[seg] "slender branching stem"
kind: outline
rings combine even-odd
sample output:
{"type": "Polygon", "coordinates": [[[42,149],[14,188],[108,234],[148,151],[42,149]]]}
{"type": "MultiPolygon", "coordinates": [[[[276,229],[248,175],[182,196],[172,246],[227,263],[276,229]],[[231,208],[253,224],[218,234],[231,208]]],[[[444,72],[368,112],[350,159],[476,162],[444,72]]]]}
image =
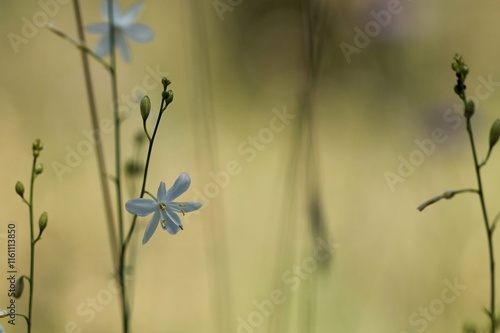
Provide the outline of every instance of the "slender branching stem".
{"type": "Polygon", "coordinates": [[[36,176],[35,166],[36,167],[37,156],[34,156],[33,161],[31,175],[30,186],[29,209],[30,231],[30,263],[29,286],[30,284],[29,293],[28,318],[27,321],[28,329],[28,333],[31,333],[33,299],[34,287],[34,273],[35,251],[34,223],[33,205],[34,187],[34,183],[36,176]]]}
{"type": "Polygon", "coordinates": [[[28,327],[30,327],[30,320],[26,315],[19,313],[14,313],[15,316],[18,316],[24,318],[26,322],[28,327]]]}
{"type": "Polygon", "coordinates": [[[480,170],[482,165],[478,163],[478,162],[473,133],[470,117],[466,117],[466,126],[470,141],[474,162],[475,170],[478,186],[478,192],[487,236],[489,255],[490,277],[490,307],[489,314],[491,322],[491,333],[494,333],[496,325],[495,310],[495,267],[493,245],[493,229],[489,222],[485,202],[480,170]]]}
{"type": "MultiPolygon", "coordinates": [[[[129,322],[127,296],[126,288],[125,284],[126,262],[126,252],[137,221],[137,215],[134,215],[131,226],[122,244],[120,254],[119,271],[121,284],[122,294],[122,303],[124,307],[124,327],[128,327],[129,322]]],[[[164,106],[166,103],[165,99],[163,98],[161,103],[159,115],[156,123],[154,131],[150,139],[149,140],[149,144],[147,156],[144,171],[143,178],[140,195],[140,198],[143,198],[145,192],[145,188],[148,174],[149,165],[151,157],[154,142],[162,115],[165,108],[164,106]]],[[[128,331],[124,331],[124,333],[128,333],[128,331]]]]}
{"type": "MultiPolygon", "coordinates": [[[[103,195],[105,212],[113,262],[116,270],[118,269],[118,244],[115,227],[111,197],[111,193],[108,184],[108,175],[105,161],[105,157],[101,137],[101,132],[99,129],[99,121],[91,76],[90,67],[88,59],[88,54],[96,57],[101,62],[105,61],[100,57],[96,56],[94,52],[88,52],[88,48],[82,50],[81,56],[87,93],[92,126],[94,135],[100,182],[103,195]]],[[[84,46],[85,44],[85,37],[82,16],[79,3],[79,0],[73,0],[74,10],[77,24],[78,36],[84,46]]],[[[111,67],[106,63],[106,69],[110,71],[111,67]]]]}
{"type": "MultiPolygon", "coordinates": [[[[116,65],[115,34],[114,13],[113,6],[114,8],[113,0],[107,0],[109,39],[110,61],[110,69],[113,111],[114,124],[115,162],[115,174],[116,198],[116,204],[118,227],[119,244],[123,244],[124,235],[122,199],[122,193],[121,182],[122,176],[121,167],[121,144],[120,129],[121,121],[118,109],[117,67],[116,65]]],[[[125,281],[123,268],[119,262],[119,280],[121,288],[121,297],[123,332],[128,333],[129,331],[129,310],[127,300],[125,281]]]]}

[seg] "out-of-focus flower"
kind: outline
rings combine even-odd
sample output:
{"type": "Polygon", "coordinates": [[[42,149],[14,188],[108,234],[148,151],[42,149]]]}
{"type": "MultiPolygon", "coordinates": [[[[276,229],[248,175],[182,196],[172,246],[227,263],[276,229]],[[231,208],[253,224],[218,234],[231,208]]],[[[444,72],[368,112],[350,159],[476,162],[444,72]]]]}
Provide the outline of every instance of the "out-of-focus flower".
{"type": "Polygon", "coordinates": [[[191,179],[187,173],[181,173],[171,188],[167,192],[165,182],[161,182],[157,194],[157,199],[155,200],[144,198],[138,198],[127,201],[126,208],[129,213],[141,216],[146,216],[154,212],[153,216],[146,228],[142,243],[145,244],[151,237],[157,228],[160,221],[163,229],[167,230],[170,234],[175,235],[179,230],[183,229],[182,223],[177,213],[185,213],[194,211],[201,208],[202,204],[197,202],[171,202],[186,191],[190,187],[191,179]]]}
{"type": "MultiPolygon", "coordinates": [[[[128,38],[137,42],[142,43],[151,41],[154,37],[154,32],[144,24],[136,23],[139,15],[144,5],[140,2],[133,5],[125,12],[123,14],[119,5],[119,4],[113,1],[113,19],[115,35],[115,44],[118,46],[125,61],[129,62],[131,58],[130,50],[126,40],[128,38]]],[[[107,0],[103,0],[101,10],[106,23],[95,23],[87,26],[87,30],[91,33],[97,33],[102,34],[102,38],[98,43],[95,52],[99,56],[104,57],[110,53],[110,41],[109,20],[107,0]]]]}

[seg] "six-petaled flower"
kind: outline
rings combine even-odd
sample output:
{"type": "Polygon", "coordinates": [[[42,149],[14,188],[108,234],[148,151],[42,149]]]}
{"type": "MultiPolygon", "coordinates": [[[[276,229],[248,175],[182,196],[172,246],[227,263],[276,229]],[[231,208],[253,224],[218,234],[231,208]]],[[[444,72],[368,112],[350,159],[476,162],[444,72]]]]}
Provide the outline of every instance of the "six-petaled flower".
{"type": "Polygon", "coordinates": [[[144,198],[138,198],[127,201],[126,208],[129,213],[141,216],[146,216],[154,212],[153,216],[146,228],[143,239],[143,245],[147,242],[160,224],[164,230],[166,230],[171,234],[175,235],[179,230],[183,229],[182,223],[177,213],[183,214],[199,209],[202,205],[197,202],[174,202],[172,201],[185,192],[190,187],[191,179],[187,173],[181,173],[171,188],[167,192],[165,182],[161,182],[158,190],[156,200],[144,198]]]}
{"type": "MultiPolygon", "coordinates": [[[[113,21],[115,37],[115,43],[119,48],[125,61],[129,62],[131,57],[129,47],[125,38],[131,39],[137,42],[150,42],[154,37],[154,32],[144,24],[136,23],[136,21],[143,7],[141,2],[131,6],[129,10],[123,13],[122,12],[119,4],[113,1],[113,21]]],[[[110,32],[108,23],[95,23],[88,25],[87,30],[91,33],[97,33],[102,34],[102,38],[98,43],[95,52],[99,56],[104,57],[110,53],[110,32]]],[[[102,14],[105,20],[109,23],[108,7],[107,0],[102,0],[102,14]]]]}

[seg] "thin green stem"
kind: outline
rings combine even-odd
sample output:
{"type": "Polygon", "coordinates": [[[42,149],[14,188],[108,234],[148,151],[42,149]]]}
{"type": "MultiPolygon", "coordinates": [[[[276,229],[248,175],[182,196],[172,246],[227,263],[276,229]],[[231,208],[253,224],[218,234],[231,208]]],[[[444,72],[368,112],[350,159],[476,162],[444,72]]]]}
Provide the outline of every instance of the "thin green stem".
{"type": "MultiPolygon", "coordinates": [[[[143,197],[146,191],[145,189],[147,180],[149,165],[151,157],[154,142],[163,112],[165,109],[164,107],[166,100],[163,98],[161,103],[159,115],[151,138],[149,144],[147,156],[145,165],[142,185],[141,187],[140,198],[144,198],[143,197]]],[[[137,217],[135,214],[132,223],[122,248],[122,257],[124,257],[124,254],[129,243],[132,235],[135,228],[137,217]]]]}
{"type": "Polygon", "coordinates": [[[25,319],[28,326],[29,328],[30,326],[30,320],[26,315],[19,313],[14,313],[15,316],[19,316],[24,318],[25,319]]]}
{"type": "MultiPolygon", "coordinates": [[[[73,38],[55,26],[49,23],[47,26],[47,28],[57,35],[63,38],[69,42],[82,51],[82,53],[90,55],[102,65],[103,65],[106,70],[111,71],[111,68],[109,64],[105,62],[103,58],[99,56],[86,45],[84,40],[80,34],[80,41],[73,38]]],[[[77,0],[74,0],[74,4],[77,0]]]]}
{"type": "Polygon", "coordinates": [[[474,161],[475,171],[477,179],[478,186],[478,190],[484,222],[487,235],[489,255],[490,271],[490,309],[489,313],[491,322],[491,333],[495,332],[496,323],[495,312],[495,267],[493,245],[492,234],[493,236],[493,230],[490,226],[488,218],[487,213],[485,202],[480,170],[481,166],[478,162],[474,139],[471,123],[470,117],[466,117],[467,123],[466,121],[467,130],[469,137],[474,161]]]}
{"type": "Polygon", "coordinates": [[[31,174],[30,187],[29,209],[30,229],[30,272],[29,279],[30,283],[29,294],[28,317],[27,323],[28,325],[28,333],[31,333],[32,313],[33,300],[34,284],[34,273],[35,251],[34,223],[33,208],[34,184],[36,175],[35,168],[36,166],[37,156],[34,156],[33,161],[31,174]]]}
{"type": "MultiPolygon", "coordinates": [[[[117,73],[116,62],[115,37],[114,12],[113,7],[113,0],[107,0],[109,37],[110,61],[110,68],[112,95],[113,113],[115,129],[114,133],[115,151],[115,177],[117,209],[118,230],[119,244],[123,244],[123,239],[124,235],[122,199],[121,178],[121,155],[120,132],[120,125],[121,121],[118,109],[117,73]]],[[[127,301],[124,270],[119,262],[119,277],[121,289],[122,303],[121,301],[122,312],[123,333],[129,333],[129,311],[127,301]]]]}
{"type": "MultiPolygon", "coordinates": [[[[129,320],[128,311],[128,302],[125,283],[126,261],[126,252],[137,221],[137,215],[134,215],[131,226],[124,241],[123,240],[120,253],[119,272],[120,281],[122,296],[122,302],[124,313],[124,326],[127,330],[124,330],[124,333],[128,333],[128,327],[129,320]]],[[[143,198],[145,192],[145,188],[146,184],[149,166],[154,141],[158,128],[164,109],[165,100],[163,97],[162,101],[159,114],[152,137],[149,141],[149,145],[148,150],[144,172],[142,185],[140,194],[140,198],[143,198]]]]}

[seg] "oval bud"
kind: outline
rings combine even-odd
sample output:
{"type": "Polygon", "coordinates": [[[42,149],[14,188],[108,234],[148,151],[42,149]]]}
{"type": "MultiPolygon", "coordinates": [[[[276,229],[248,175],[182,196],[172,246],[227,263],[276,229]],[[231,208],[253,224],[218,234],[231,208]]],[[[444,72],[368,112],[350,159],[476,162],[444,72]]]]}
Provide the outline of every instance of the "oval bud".
{"type": "Polygon", "coordinates": [[[15,186],[16,193],[22,198],[23,198],[24,193],[25,189],[23,183],[22,183],[19,181],[18,181],[15,186]]]}
{"type": "Polygon", "coordinates": [[[141,115],[144,121],[147,119],[150,113],[151,107],[151,105],[149,97],[147,95],[143,97],[140,104],[140,109],[141,115]]]}
{"type": "Polygon", "coordinates": [[[461,67],[461,72],[464,76],[464,77],[468,75],[469,71],[469,69],[467,65],[465,64],[464,63],[461,67]]]}
{"type": "Polygon", "coordinates": [[[39,163],[35,166],[35,174],[38,175],[42,173],[44,168],[43,169],[43,164],[39,163]]]}
{"type": "Polygon", "coordinates": [[[47,225],[48,221],[48,216],[47,212],[43,212],[40,217],[39,219],[39,223],[40,235],[43,232],[47,225]]]}
{"type": "Polygon", "coordinates": [[[168,106],[173,100],[173,92],[172,90],[168,90],[168,91],[162,93],[162,96],[163,98],[166,102],[166,106],[168,106]]]}
{"type": "Polygon", "coordinates": [[[25,278],[21,277],[16,281],[15,288],[14,297],[17,299],[19,299],[22,295],[24,288],[24,279],[25,278]]]}
{"type": "Polygon", "coordinates": [[[475,105],[473,101],[472,100],[468,100],[465,106],[465,115],[468,119],[469,118],[474,114],[475,110],[475,105]]]}
{"type": "Polygon", "coordinates": [[[0,318],[4,318],[10,315],[8,311],[6,310],[0,310],[0,318]]]}
{"type": "Polygon", "coordinates": [[[489,143],[489,149],[491,150],[493,147],[498,141],[500,137],[500,119],[496,119],[494,123],[492,125],[490,130],[489,143]]]}

